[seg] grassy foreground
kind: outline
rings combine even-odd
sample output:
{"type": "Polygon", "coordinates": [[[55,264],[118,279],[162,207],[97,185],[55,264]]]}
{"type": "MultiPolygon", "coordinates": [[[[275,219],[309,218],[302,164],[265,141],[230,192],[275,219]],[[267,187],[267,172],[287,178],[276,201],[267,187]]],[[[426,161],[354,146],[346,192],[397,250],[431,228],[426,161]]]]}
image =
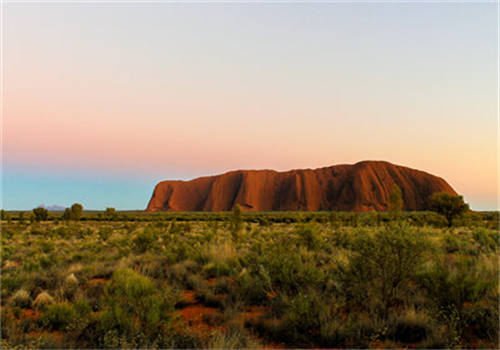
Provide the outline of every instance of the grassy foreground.
{"type": "Polygon", "coordinates": [[[446,228],[436,215],[412,213],[395,218],[389,215],[311,213],[307,214],[248,214],[238,217],[227,214],[164,214],[119,213],[111,219],[100,213],[84,213],[83,222],[61,221],[54,214],[49,221],[35,223],[12,214],[13,218],[2,222],[1,327],[3,348],[256,348],[263,347],[288,348],[335,347],[498,348],[499,318],[498,214],[480,214],[472,220],[457,221],[455,227],[446,228]]]}

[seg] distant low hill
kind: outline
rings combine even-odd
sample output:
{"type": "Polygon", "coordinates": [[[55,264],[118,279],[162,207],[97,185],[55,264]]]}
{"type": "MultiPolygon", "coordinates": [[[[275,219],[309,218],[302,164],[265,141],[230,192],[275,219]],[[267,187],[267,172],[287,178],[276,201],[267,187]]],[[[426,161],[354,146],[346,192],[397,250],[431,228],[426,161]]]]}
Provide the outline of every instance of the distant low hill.
{"type": "Polygon", "coordinates": [[[316,169],[293,170],[282,172],[270,170],[238,170],[215,176],[200,177],[190,181],[164,181],[157,184],[147,207],[146,211],[230,211],[237,203],[246,211],[308,211],[329,210],[362,212],[367,211],[382,211],[387,209],[389,195],[393,185],[398,185],[403,192],[404,210],[427,210],[430,195],[436,192],[446,192],[450,194],[457,194],[451,186],[443,179],[425,172],[383,161],[364,161],[351,165],[338,165],[316,169]]]}
{"type": "Polygon", "coordinates": [[[47,209],[49,211],[64,211],[65,209],[65,207],[57,205],[48,205],[42,204],[38,206],[47,209]]]}

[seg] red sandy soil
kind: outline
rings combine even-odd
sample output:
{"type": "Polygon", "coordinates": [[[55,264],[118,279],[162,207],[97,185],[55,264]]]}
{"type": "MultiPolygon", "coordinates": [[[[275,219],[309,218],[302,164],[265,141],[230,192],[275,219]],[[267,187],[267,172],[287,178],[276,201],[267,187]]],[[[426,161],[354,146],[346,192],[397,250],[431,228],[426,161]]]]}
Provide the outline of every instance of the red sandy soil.
{"type": "Polygon", "coordinates": [[[228,282],[232,284],[236,283],[234,279],[230,277],[218,277],[220,278],[212,277],[214,278],[209,278],[207,281],[207,285],[212,287],[216,285],[218,280],[224,279],[228,282]]]}
{"type": "Polygon", "coordinates": [[[20,262],[7,260],[4,263],[4,270],[8,270],[10,269],[19,267],[21,265],[20,262]]]}
{"type": "Polygon", "coordinates": [[[285,172],[278,172],[271,170],[238,170],[215,176],[202,177],[189,181],[163,181],[156,186],[146,210],[151,211],[230,211],[237,203],[246,211],[305,210],[309,211],[326,210],[349,211],[386,211],[390,192],[395,183],[402,189],[405,210],[418,210],[427,209],[429,196],[436,192],[456,193],[450,185],[443,179],[425,172],[381,161],[364,161],[351,165],[339,165],[316,169],[293,170],[285,172]]]}
{"type": "Polygon", "coordinates": [[[105,278],[94,278],[89,281],[89,282],[91,285],[102,284],[100,283],[105,283],[109,280],[105,278]]]}
{"type": "Polygon", "coordinates": [[[190,331],[199,335],[206,335],[214,330],[222,330],[222,327],[208,325],[203,318],[208,315],[215,315],[218,311],[216,308],[208,307],[200,303],[196,296],[196,291],[184,290],[182,293],[184,307],[174,312],[180,316],[180,317],[184,324],[188,325],[190,331]]]}
{"type": "Polygon", "coordinates": [[[198,303],[189,305],[175,312],[180,315],[182,321],[189,327],[189,331],[203,336],[208,334],[214,330],[223,330],[222,327],[208,325],[204,320],[204,317],[208,315],[215,315],[218,311],[216,308],[208,307],[198,303]]]}
{"type": "Polygon", "coordinates": [[[248,311],[243,313],[242,312],[242,317],[246,320],[256,320],[262,316],[267,310],[268,308],[264,306],[250,306],[248,311]]]}
{"type": "Polygon", "coordinates": [[[34,321],[40,318],[41,314],[41,313],[35,310],[31,309],[25,309],[22,318],[25,318],[23,319],[34,321]]]}
{"type": "Polygon", "coordinates": [[[198,301],[195,296],[196,294],[196,292],[194,291],[184,290],[182,293],[184,303],[187,304],[194,304],[198,303],[198,301]]]}
{"type": "MultiPolygon", "coordinates": [[[[196,297],[196,291],[185,290],[182,292],[183,302],[186,306],[174,312],[179,315],[184,324],[189,327],[189,331],[197,334],[201,336],[207,336],[214,330],[222,332],[226,331],[225,326],[216,326],[210,325],[205,322],[204,317],[214,315],[220,311],[216,308],[208,307],[199,302],[199,301],[196,297]]],[[[250,306],[247,312],[242,313],[236,318],[243,323],[247,320],[255,320],[262,316],[266,312],[268,308],[264,306],[250,306]]],[[[263,345],[263,348],[274,349],[278,349],[285,348],[285,345],[272,342],[263,345]]],[[[216,278],[212,278],[206,281],[210,285],[215,285],[216,281],[216,278]]]]}
{"type": "Polygon", "coordinates": [[[55,338],[56,342],[60,343],[63,337],[63,335],[61,332],[57,331],[47,332],[49,331],[32,331],[28,333],[29,336],[33,338],[37,338],[43,336],[50,336],[55,338]]]}

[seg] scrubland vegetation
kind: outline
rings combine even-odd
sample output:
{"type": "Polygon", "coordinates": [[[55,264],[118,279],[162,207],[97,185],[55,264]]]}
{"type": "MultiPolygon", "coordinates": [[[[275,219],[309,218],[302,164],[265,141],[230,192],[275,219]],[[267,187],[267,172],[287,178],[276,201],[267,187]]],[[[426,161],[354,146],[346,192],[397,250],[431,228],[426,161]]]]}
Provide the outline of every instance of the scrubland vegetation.
{"type": "Polygon", "coordinates": [[[2,212],[2,245],[1,306],[2,348],[256,348],[263,347],[292,348],[333,347],[356,348],[376,347],[451,348],[498,348],[499,318],[498,213],[470,213],[449,223],[447,219],[435,213],[237,213],[156,213],[118,212],[110,208],[105,212],[80,212],[76,217],[71,211],[63,218],[60,213],[40,214],[40,222],[29,213],[2,212]]]}

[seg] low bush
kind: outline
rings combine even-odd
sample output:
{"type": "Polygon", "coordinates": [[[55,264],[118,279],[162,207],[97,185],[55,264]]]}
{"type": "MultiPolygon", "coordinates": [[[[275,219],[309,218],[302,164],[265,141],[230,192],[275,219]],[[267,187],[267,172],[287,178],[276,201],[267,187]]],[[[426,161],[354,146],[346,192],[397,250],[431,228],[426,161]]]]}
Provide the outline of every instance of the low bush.
{"type": "Polygon", "coordinates": [[[17,290],[11,298],[11,301],[12,305],[17,306],[23,308],[29,308],[31,303],[31,301],[30,296],[28,292],[22,289],[18,290],[18,292],[17,290]]]}
{"type": "Polygon", "coordinates": [[[154,244],[157,240],[157,234],[153,227],[147,226],[149,227],[144,228],[144,230],[137,234],[136,238],[132,241],[137,251],[142,253],[153,248],[154,244]]]}
{"type": "Polygon", "coordinates": [[[380,317],[387,319],[391,307],[398,305],[405,296],[411,286],[411,282],[423,262],[423,256],[429,245],[421,233],[405,225],[398,224],[376,231],[373,235],[359,236],[353,241],[353,252],[349,259],[348,263],[339,266],[339,276],[341,283],[341,288],[350,307],[359,307],[368,311],[377,313],[380,317]]]}
{"type": "Polygon", "coordinates": [[[465,303],[475,303],[485,296],[489,289],[494,288],[498,286],[498,277],[487,271],[479,267],[476,259],[469,257],[463,257],[456,261],[442,260],[435,263],[430,266],[419,276],[420,282],[427,292],[430,299],[439,308],[449,308],[461,310],[465,303]]]}
{"type": "Polygon", "coordinates": [[[313,250],[318,248],[320,244],[319,229],[318,225],[314,223],[309,223],[305,224],[302,224],[297,228],[295,232],[299,237],[299,242],[308,248],[308,249],[313,250]]]}
{"type": "Polygon", "coordinates": [[[107,241],[110,236],[111,236],[112,232],[112,228],[108,226],[104,226],[106,227],[101,227],[98,232],[99,237],[104,241],[107,241]]]}
{"type": "Polygon", "coordinates": [[[162,329],[167,325],[170,319],[167,313],[173,311],[174,306],[177,301],[172,293],[158,288],[151,280],[129,269],[121,269],[114,272],[111,279],[105,288],[105,312],[101,319],[103,328],[109,330],[115,330],[121,335],[129,339],[139,334],[143,334],[148,338],[162,333],[162,329]]]}
{"type": "Polygon", "coordinates": [[[66,303],[58,303],[50,305],[47,307],[43,315],[43,322],[49,330],[63,330],[72,322],[76,319],[77,315],[71,304],[64,302],[66,303]]]}

